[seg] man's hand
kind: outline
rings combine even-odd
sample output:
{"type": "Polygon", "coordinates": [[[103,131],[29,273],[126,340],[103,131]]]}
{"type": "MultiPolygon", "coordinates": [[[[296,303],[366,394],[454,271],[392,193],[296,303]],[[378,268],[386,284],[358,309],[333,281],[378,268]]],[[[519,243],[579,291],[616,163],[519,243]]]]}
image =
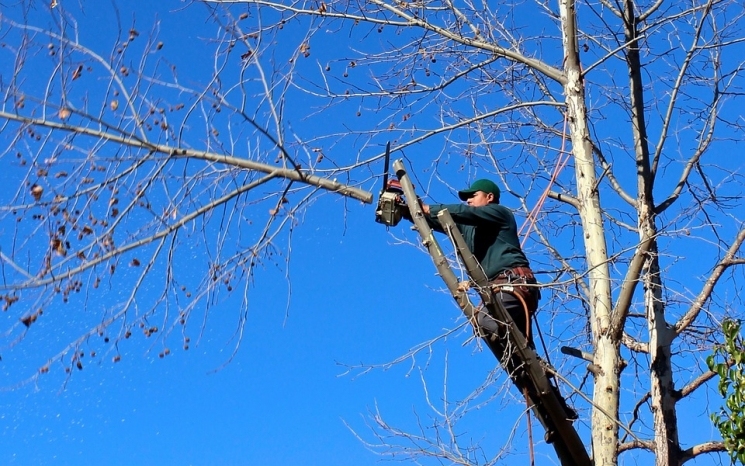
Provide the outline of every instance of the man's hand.
{"type": "Polygon", "coordinates": [[[420,200],[421,207],[423,212],[428,215],[430,214],[430,208],[428,204],[422,203],[420,200]]]}

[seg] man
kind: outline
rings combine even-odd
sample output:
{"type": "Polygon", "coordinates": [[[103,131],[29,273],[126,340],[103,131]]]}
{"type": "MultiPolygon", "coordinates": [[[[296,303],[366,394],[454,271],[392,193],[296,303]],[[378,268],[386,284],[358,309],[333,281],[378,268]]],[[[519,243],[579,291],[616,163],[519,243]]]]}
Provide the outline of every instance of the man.
{"type": "MultiPolygon", "coordinates": [[[[495,294],[527,340],[529,345],[533,346],[530,318],[536,311],[540,293],[527,259],[520,246],[515,218],[510,210],[499,204],[500,191],[497,185],[488,179],[478,179],[467,189],[458,192],[459,198],[467,204],[432,205],[421,204],[426,220],[434,231],[445,232],[437,219],[437,213],[444,209],[448,210],[464,238],[469,249],[480,263],[489,280],[498,290],[495,294]],[[510,284],[509,288],[499,288],[505,284],[510,284]]],[[[495,318],[482,309],[477,315],[478,325],[489,333],[500,336],[500,358],[515,384],[524,392],[527,383],[524,372],[520,370],[521,360],[512,358],[503,340],[504,330],[495,318]]],[[[550,384],[569,420],[577,420],[577,414],[573,408],[569,407],[555,384],[550,384]]]]}
{"type": "MultiPolygon", "coordinates": [[[[437,213],[444,209],[448,210],[465,240],[468,247],[480,263],[490,282],[495,285],[508,284],[512,285],[510,291],[500,291],[495,294],[515,322],[517,326],[532,345],[532,333],[530,329],[530,317],[536,310],[540,294],[537,287],[535,278],[529,267],[529,263],[520,246],[515,218],[510,210],[499,204],[500,190],[495,183],[487,179],[478,179],[467,189],[458,192],[458,196],[467,204],[428,205],[422,203],[422,209],[430,226],[436,231],[445,232],[437,219],[437,213]]],[[[478,324],[490,333],[498,333],[498,324],[494,319],[483,311],[478,313],[478,324]]]]}

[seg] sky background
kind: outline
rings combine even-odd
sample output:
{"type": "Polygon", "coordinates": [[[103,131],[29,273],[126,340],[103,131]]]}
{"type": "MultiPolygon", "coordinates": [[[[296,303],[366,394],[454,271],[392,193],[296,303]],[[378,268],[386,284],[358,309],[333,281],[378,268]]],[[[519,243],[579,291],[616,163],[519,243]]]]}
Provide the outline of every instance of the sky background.
{"type": "MultiPolygon", "coordinates": [[[[98,310],[69,307],[45,314],[22,345],[13,346],[10,335],[4,335],[0,376],[7,380],[0,394],[0,464],[35,465],[267,465],[271,464],[334,465],[372,465],[384,459],[364,442],[378,443],[370,428],[378,412],[388,424],[413,432],[443,411],[446,400],[458,400],[479,389],[483,381],[498,381],[479,394],[458,428],[461,444],[484,442],[488,458],[510,441],[522,452],[527,439],[523,400],[511,389],[505,389],[493,357],[473,343],[459,311],[443,287],[428,256],[410,244],[417,240],[405,223],[389,231],[374,222],[374,206],[327,195],[319,198],[293,238],[288,282],[284,270],[267,265],[256,276],[251,295],[245,336],[234,358],[234,335],[241,302],[238,296],[228,299],[213,308],[203,334],[186,351],[171,344],[171,354],[160,359],[161,346],[137,334],[119,345],[121,362],[112,363],[113,350],[98,343],[95,357],[85,354],[83,371],[76,371],[69,381],[58,367],[34,383],[17,386],[17,381],[35,373],[49,357],[62,349],[82,326],[96,325],[98,310]],[[460,328],[396,365],[387,364],[455,328],[460,328]]],[[[170,0],[153,5],[142,1],[117,11],[126,30],[133,21],[149,31],[157,17],[159,37],[164,41],[169,61],[193,72],[180,75],[185,81],[205,79],[212,56],[199,55],[211,38],[203,7],[170,0]]],[[[111,3],[84,2],[74,5],[81,41],[107,52],[120,33],[112,22],[111,3]]],[[[454,202],[448,183],[461,188],[477,173],[445,164],[441,168],[448,177],[443,183],[431,172],[416,181],[438,202],[454,202]]],[[[557,353],[567,330],[555,324],[543,327],[551,360],[564,367],[574,382],[582,383],[584,366],[557,353]]],[[[716,438],[702,397],[684,402],[680,410],[681,425],[716,438]]],[[[553,450],[543,445],[540,425],[532,420],[538,465],[557,464],[553,450]]],[[[25,13],[29,23],[43,28],[56,20],[46,5],[37,4],[25,13]]],[[[406,151],[407,161],[424,165],[439,148],[426,145],[406,151]]],[[[17,185],[13,168],[0,170],[0,195],[4,201],[13,195],[8,187],[17,185]]],[[[582,417],[576,426],[587,440],[588,404],[575,396],[571,401],[582,417]]],[[[3,13],[20,22],[24,10],[16,3],[1,2],[3,13]]],[[[294,122],[308,135],[325,123],[314,119],[294,122]]],[[[510,452],[502,464],[527,464],[527,455],[510,452]]],[[[99,304],[121,300],[126,292],[111,288],[99,304]]],[[[313,57],[333,56],[340,40],[325,50],[313,49],[313,57]]],[[[651,456],[642,454],[624,464],[649,464],[651,456]]],[[[377,195],[380,186],[372,178],[364,187],[377,195]]],[[[714,457],[689,462],[698,465],[719,464],[714,457]]],[[[502,202],[514,210],[520,206],[507,195],[502,202]]],[[[681,429],[681,439],[685,445],[688,429],[681,429]]],[[[696,260],[698,251],[691,251],[688,259],[696,260]]],[[[291,38],[301,43],[302,34],[291,38]]]]}
{"type": "MultiPolygon", "coordinates": [[[[419,368],[426,368],[434,405],[442,409],[443,356],[448,355],[449,379],[469,382],[451,386],[451,396],[463,395],[468,386],[475,387],[495,365],[490,353],[475,353],[472,345],[461,347],[468,335],[462,331],[447,344],[388,370],[377,369],[362,375],[348,366],[388,363],[458,322],[459,311],[446,295],[428,287],[440,287],[428,257],[412,248],[395,247],[385,228],[374,223],[372,206],[360,206],[351,210],[346,231],[336,222],[317,225],[314,236],[297,240],[291,267],[293,286],[290,306],[286,308],[285,283],[277,278],[277,294],[253,303],[244,340],[235,359],[222,368],[232,351],[233,314],[227,323],[214,316],[200,344],[185,351],[177,349],[161,360],[140,335],[121,345],[122,361],[113,365],[110,355],[84,358],[85,370],[75,373],[63,389],[59,372],[34,384],[2,392],[2,428],[0,462],[11,464],[237,464],[375,464],[381,459],[367,450],[349,428],[357,430],[366,440],[373,440],[366,425],[376,407],[389,422],[413,429],[414,411],[425,417],[431,414],[423,404],[424,393],[419,368]]],[[[513,411],[497,409],[505,403],[495,403],[474,416],[488,423],[469,433],[475,439],[515,422],[513,411]]],[[[31,354],[19,365],[29,371],[46,357],[31,354]]],[[[57,349],[64,340],[41,343],[41,351],[57,349]]]]}

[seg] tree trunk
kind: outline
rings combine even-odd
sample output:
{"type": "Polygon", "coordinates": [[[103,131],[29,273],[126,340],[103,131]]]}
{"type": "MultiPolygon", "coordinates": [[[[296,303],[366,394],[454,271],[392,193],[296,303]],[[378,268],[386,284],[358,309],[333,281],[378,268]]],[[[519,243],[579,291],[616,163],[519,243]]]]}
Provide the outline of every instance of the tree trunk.
{"type": "Polygon", "coordinates": [[[607,251],[595,171],[595,166],[587,121],[584,87],[577,46],[574,0],[560,0],[560,6],[565,54],[565,71],[567,78],[565,93],[577,184],[577,201],[584,234],[585,253],[589,272],[589,298],[591,312],[590,321],[595,353],[595,364],[601,369],[595,377],[594,400],[599,409],[592,409],[593,454],[595,466],[612,466],[617,464],[618,446],[618,426],[616,422],[619,406],[619,375],[620,359],[619,342],[608,332],[611,308],[611,295],[607,251]]]}
{"type": "Polygon", "coordinates": [[[665,320],[665,308],[662,298],[662,286],[658,259],[656,217],[653,193],[655,171],[652,165],[646,128],[644,99],[637,25],[634,2],[629,0],[624,3],[624,21],[626,41],[629,45],[626,50],[626,58],[629,75],[632,126],[637,166],[637,204],[640,242],[652,241],[644,264],[642,275],[644,286],[644,302],[649,333],[650,371],[650,395],[655,436],[653,440],[655,457],[657,466],[679,465],[680,461],[680,451],[677,427],[676,402],[672,372],[670,347],[674,334],[665,320]]]}
{"type": "Polygon", "coordinates": [[[680,451],[677,426],[676,401],[671,363],[671,354],[670,347],[674,333],[665,320],[664,305],[661,300],[661,283],[656,247],[650,253],[644,277],[645,292],[645,305],[649,331],[650,369],[651,380],[650,389],[650,396],[655,436],[653,440],[657,466],[679,466],[681,451],[680,451]]]}

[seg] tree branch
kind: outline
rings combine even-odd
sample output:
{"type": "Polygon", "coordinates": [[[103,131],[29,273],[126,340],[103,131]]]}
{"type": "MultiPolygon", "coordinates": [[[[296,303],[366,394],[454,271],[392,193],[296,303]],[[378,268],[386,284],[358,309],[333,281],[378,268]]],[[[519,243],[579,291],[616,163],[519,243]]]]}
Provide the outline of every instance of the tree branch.
{"type": "MultiPolygon", "coordinates": [[[[404,20],[403,22],[396,22],[386,19],[381,19],[368,15],[356,15],[319,9],[315,10],[292,7],[275,2],[259,0],[237,0],[233,3],[247,3],[267,6],[278,10],[318,17],[331,17],[378,24],[388,24],[402,26],[415,26],[435,33],[445,38],[464,45],[487,51],[533,68],[562,85],[566,85],[566,77],[562,71],[541,61],[487,42],[479,39],[466,37],[411,15],[400,9],[381,0],[370,0],[370,2],[404,20]]],[[[205,0],[209,3],[231,3],[225,1],[205,0]]]]}
{"type": "Polygon", "coordinates": [[[4,111],[0,111],[0,119],[10,120],[32,125],[65,131],[77,134],[81,134],[129,146],[148,150],[181,158],[190,158],[214,162],[270,174],[274,177],[279,177],[319,187],[319,188],[357,199],[366,203],[371,203],[373,198],[372,193],[364,190],[340,183],[336,181],[310,174],[302,170],[280,168],[250,160],[221,154],[147,142],[132,135],[117,135],[104,131],[65,124],[37,118],[33,118],[11,113],[4,111]]]}
{"type": "Polygon", "coordinates": [[[718,374],[712,371],[708,371],[703,373],[698,377],[689,383],[680,390],[678,397],[678,399],[682,399],[690,394],[705,383],[718,374]]]}
{"type": "Polygon", "coordinates": [[[681,465],[699,455],[707,453],[722,452],[726,452],[727,450],[722,442],[706,442],[689,448],[681,452],[681,465]]]}
{"type": "Polygon", "coordinates": [[[641,353],[649,353],[649,348],[647,343],[639,341],[635,339],[626,333],[624,332],[621,338],[621,340],[624,346],[633,351],[641,353]]]}
{"type": "Polygon", "coordinates": [[[270,174],[254,182],[240,187],[181,218],[176,222],[167,226],[157,233],[117,248],[90,260],[81,265],[53,275],[45,279],[32,278],[20,284],[0,285],[0,290],[9,289],[17,290],[44,286],[73,276],[83,271],[105,262],[113,257],[118,256],[128,251],[133,250],[167,236],[190,222],[241,194],[269,181],[278,175],[270,174]]]}
{"type": "Polygon", "coordinates": [[[566,194],[559,193],[551,191],[546,195],[550,198],[562,202],[566,203],[572,206],[576,209],[580,208],[579,207],[579,201],[574,197],[570,195],[566,194]]]}
{"type": "Polygon", "coordinates": [[[634,440],[634,441],[623,443],[618,446],[618,450],[619,454],[633,449],[644,449],[654,453],[654,445],[652,441],[640,440],[634,440]]]}
{"type": "Polygon", "coordinates": [[[611,316],[611,320],[609,328],[609,334],[616,340],[620,338],[623,331],[628,313],[634,293],[639,282],[639,277],[643,268],[646,257],[650,247],[653,243],[653,238],[648,238],[638,246],[630,263],[623,281],[620,292],[611,316]]]}
{"type": "MultiPolygon", "coordinates": [[[[703,13],[693,38],[692,44],[686,55],[684,62],[681,66],[675,83],[673,87],[668,106],[663,122],[662,128],[657,146],[654,153],[651,171],[651,176],[654,178],[657,172],[660,157],[667,138],[667,134],[673,119],[673,115],[676,108],[676,104],[680,93],[683,80],[687,75],[686,73],[694,57],[694,53],[697,49],[697,44],[702,32],[704,25],[708,23],[706,17],[711,10],[712,0],[706,4],[706,11],[703,13]]],[[[708,145],[707,138],[702,138],[703,140],[698,148],[687,164],[675,189],[667,199],[655,208],[655,213],[659,213],[663,211],[676,200],[683,187],[691,169],[700,158],[704,151],[703,149],[708,145]]],[[[711,108],[713,113],[715,113],[717,97],[715,93],[715,101],[711,108]]],[[[710,141],[712,131],[709,131],[709,139],[710,141]]]]}
{"type": "Polygon", "coordinates": [[[743,261],[735,256],[745,240],[745,226],[742,226],[738,234],[722,260],[717,264],[709,277],[704,284],[702,290],[693,302],[691,307],[680,319],[674,326],[673,330],[676,335],[679,335],[694,322],[706,302],[708,301],[715,286],[727,268],[733,265],[741,264],[743,261]]]}

